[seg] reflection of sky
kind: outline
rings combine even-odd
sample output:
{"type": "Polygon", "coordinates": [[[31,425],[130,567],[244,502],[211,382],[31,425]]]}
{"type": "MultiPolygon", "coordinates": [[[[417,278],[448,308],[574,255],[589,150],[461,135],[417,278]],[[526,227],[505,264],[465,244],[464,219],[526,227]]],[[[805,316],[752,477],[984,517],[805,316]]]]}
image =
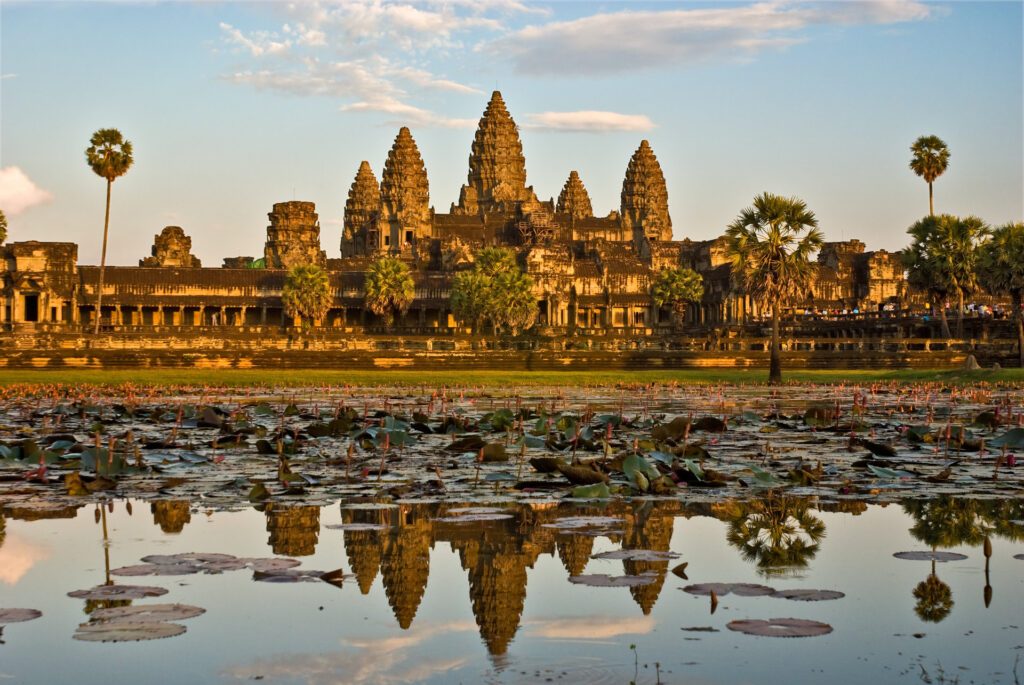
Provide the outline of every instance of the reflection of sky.
{"type": "MultiPolygon", "coordinates": [[[[892,559],[894,551],[924,548],[907,533],[910,522],[898,506],[873,507],[860,516],[820,513],[828,532],[803,577],[765,580],[725,542],[725,524],[707,517],[675,518],[671,549],[688,563],[689,582],[762,582],[778,587],[838,589],[848,596],[835,602],[803,603],[769,598],[722,597],[715,615],[709,615],[709,600],[679,591],[686,583],[669,574],[651,615],[645,618],[627,588],[594,588],[569,584],[558,556],[542,554],[527,574],[527,594],[520,625],[505,657],[491,661],[482,642],[471,606],[467,574],[447,542],[433,545],[428,585],[410,630],[399,630],[378,576],[368,596],[362,596],[351,577],[340,590],[325,584],[269,585],[251,582],[249,572],[124,580],[167,587],[170,593],[157,601],[193,603],[208,609],[206,615],[187,621],[188,633],[168,640],[111,645],[79,643],[69,638],[84,617],[82,601],[66,597],[65,592],[103,582],[103,547],[91,507],[82,507],[76,520],[7,521],[7,537],[0,551],[0,607],[33,607],[45,612],[40,620],[7,626],[0,652],[0,674],[31,682],[112,683],[235,682],[262,674],[265,683],[529,682],[534,673],[549,668],[568,674],[557,682],[628,682],[633,676],[633,643],[641,663],[660,662],[665,683],[828,683],[901,682],[897,674],[921,661],[933,674],[936,663],[975,682],[1012,683],[1014,648],[1024,642],[1018,611],[1024,604],[1024,562],[1011,559],[1024,545],[995,538],[991,574],[995,598],[989,610],[983,605],[984,563],[980,548],[957,549],[969,556],[968,561],[938,565],[938,574],[952,589],[955,606],[949,618],[938,624],[924,624],[914,613],[913,587],[928,576],[930,564],[892,559]],[[739,635],[724,628],[731,619],[803,617],[833,624],[832,635],[804,640],[777,640],[739,635]],[[721,632],[684,632],[681,627],[711,626],[721,632]]],[[[112,565],[130,565],[146,554],[206,551],[268,557],[266,519],[257,511],[198,513],[179,535],[164,535],[153,523],[147,505],[138,501],[130,518],[119,502],[110,518],[112,565]]],[[[338,506],[322,509],[316,554],[302,559],[304,568],[350,570],[341,532],[323,526],[341,522],[338,506]]],[[[622,561],[590,560],[586,572],[622,574],[622,561]]],[[[605,538],[597,538],[593,554],[617,547],[605,538]]],[[[644,671],[640,682],[653,681],[653,672],[644,671]]]]}
{"type": "Polygon", "coordinates": [[[0,582],[9,585],[14,585],[38,562],[44,560],[50,556],[49,548],[38,544],[20,535],[8,534],[0,548],[0,582]]]}

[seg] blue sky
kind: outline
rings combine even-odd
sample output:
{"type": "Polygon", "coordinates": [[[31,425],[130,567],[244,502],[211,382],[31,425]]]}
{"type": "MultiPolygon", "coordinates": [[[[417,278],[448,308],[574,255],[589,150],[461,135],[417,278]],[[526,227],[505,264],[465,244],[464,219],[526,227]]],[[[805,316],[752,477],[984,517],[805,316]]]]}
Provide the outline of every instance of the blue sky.
{"type": "Polygon", "coordinates": [[[110,263],[133,264],[148,253],[154,236],[164,225],[182,225],[204,265],[217,266],[224,256],[261,254],[271,204],[297,198],[317,202],[327,255],[337,256],[345,198],[360,161],[367,159],[378,176],[398,126],[410,125],[428,169],[432,205],[445,212],[464,184],[472,132],[493,88],[499,88],[522,133],[529,182],[541,198],[556,196],[572,168],[579,171],[599,215],[616,208],[626,162],[643,137],[650,140],[666,174],[675,238],[712,239],[761,190],[802,197],[818,215],[828,240],[859,237],[872,249],[904,247],[906,227],[927,211],[927,186],[908,170],[909,146],[919,134],[939,134],[951,148],[950,170],[936,182],[936,211],[977,215],[994,224],[1024,220],[1024,99],[1022,2],[527,3],[516,0],[457,0],[445,2],[145,2],[3,2],[0,8],[0,207],[8,213],[12,240],[67,240],[79,243],[82,263],[97,263],[103,216],[104,184],[83,163],[89,137],[96,128],[119,127],[135,146],[136,166],[114,185],[110,263]]]}

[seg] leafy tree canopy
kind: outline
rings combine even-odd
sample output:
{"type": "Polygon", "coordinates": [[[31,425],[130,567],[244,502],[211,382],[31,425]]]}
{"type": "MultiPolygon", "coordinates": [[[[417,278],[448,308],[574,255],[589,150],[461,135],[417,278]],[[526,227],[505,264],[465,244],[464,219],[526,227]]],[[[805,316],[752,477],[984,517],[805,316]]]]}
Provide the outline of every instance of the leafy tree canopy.
{"type": "Polygon", "coordinates": [[[322,319],[326,314],[333,300],[333,295],[330,288],[328,274],[318,266],[310,264],[294,266],[286,277],[282,292],[282,302],[287,316],[300,317],[305,321],[322,319]]]}
{"type": "Polygon", "coordinates": [[[514,335],[531,327],[536,319],[537,305],[533,292],[533,279],[521,271],[512,250],[505,248],[487,248],[479,253],[472,270],[458,273],[454,278],[450,299],[453,312],[458,319],[479,328],[486,320],[497,330],[504,327],[514,335]]]}

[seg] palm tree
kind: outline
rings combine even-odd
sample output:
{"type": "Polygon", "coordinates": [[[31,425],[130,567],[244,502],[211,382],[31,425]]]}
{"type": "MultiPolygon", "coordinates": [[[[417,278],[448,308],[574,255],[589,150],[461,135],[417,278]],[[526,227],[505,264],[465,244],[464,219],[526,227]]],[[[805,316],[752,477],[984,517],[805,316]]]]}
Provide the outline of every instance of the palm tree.
{"type": "Polygon", "coordinates": [[[485,248],[477,256],[472,270],[459,273],[454,279],[450,297],[451,308],[456,317],[463,321],[471,321],[476,331],[484,320],[489,320],[496,334],[500,328],[505,328],[514,335],[533,326],[537,315],[537,302],[533,293],[534,283],[530,276],[522,272],[517,262],[515,252],[507,248],[485,248]]]}
{"type": "Polygon", "coordinates": [[[922,178],[928,183],[929,193],[929,215],[934,215],[933,190],[933,182],[947,169],[950,155],[947,144],[935,135],[920,136],[910,148],[913,155],[909,165],[910,169],[917,175],[922,178]]]}
{"type": "Polygon", "coordinates": [[[659,308],[667,306],[671,308],[674,320],[677,324],[682,322],[688,303],[699,301],[704,295],[703,277],[693,270],[684,267],[662,269],[657,276],[652,287],[652,297],[655,304],[659,308]]]}
{"type": "Polygon", "coordinates": [[[282,291],[282,301],[286,315],[293,317],[301,317],[304,323],[308,320],[314,321],[322,319],[326,314],[333,300],[327,273],[318,266],[310,264],[294,266],[289,272],[285,280],[282,291]]]}
{"type": "Polygon", "coordinates": [[[982,246],[980,260],[980,273],[982,284],[993,295],[1009,295],[1012,301],[1014,321],[1017,332],[1019,364],[1024,369],[1024,315],[1021,310],[1024,300],[1024,223],[1008,223],[994,230],[991,235],[991,240],[982,246]]]}
{"type": "Polygon", "coordinates": [[[105,268],[110,210],[111,186],[116,179],[126,174],[133,162],[132,144],[124,138],[118,129],[100,129],[94,133],[90,140],[90,145],[85,152],[87,162],[93,172],[107,180],[106,203],[100,270],[96,301],[94,334],[99,334],[102,300],[105,276],[105,268]]]}
{"type": "Polygon", "coordinates": [[[2,244],[6,241],[8,234],[8,224],[6,216],[2,209],[0,210],[0,244],[2,244]]]}
{"type": "Polygon", "coordinates": [[[956,296],[958,303],[957,337],[963,337],[963,316],[965,296],[974,292],[978,286],[978,266],[981,244],[989,232],[987,225],[979,218],[971,216],[963,218],[950,215],[927,216],[907,229],[913,240],[911,245],[903,254],[904,263],[908,270],[908,280],[911,286],[928,292],[933,305],[939,307],[942,324],[943,337],[951,337],[945,313],[945,299],[951,295],[956,296]]]}
{"type": "Polygon", "coordinates": [[[395,317],[407,311],[415,296],[415,283],[407,265],[398,259],[390,256],[382,256],[373,262],[367,270],[365,278],[365,297],[367,308],[374,313],[383,317],[387,326],[391,326],[395,317]]]}
{"type": "Polygon", "coordinates": [[[727,249],[732,261],[732,272],[736,285],[754,300],[771,309],[772,323],[769,384],[781,383],[781,367],[779,355],[779,325],[782,307],[805,295],[812,283],[816,268],[809,258],[823,245],[823,235],[817,228],[818,220],[803,200],[794,197],[788,198],[768,193],[764,193],[754,198],[752,206],[743,210],[737,218],[726,230],[727,249]]]}

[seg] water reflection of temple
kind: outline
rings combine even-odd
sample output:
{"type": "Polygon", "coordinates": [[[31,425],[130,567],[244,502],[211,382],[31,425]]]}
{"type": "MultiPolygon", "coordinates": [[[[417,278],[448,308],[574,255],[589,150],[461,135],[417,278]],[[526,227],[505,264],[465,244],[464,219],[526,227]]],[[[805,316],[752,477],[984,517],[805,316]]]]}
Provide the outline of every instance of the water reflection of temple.
{"type": "Polygon", "coordinates": [[[320,507],[312,505],[308,506],[285,506],[277,504],[266,504],[266,529],[270,533],[268,542],[274,554],[289,556],[306,556],[314,554],[320,527],[320,507]]]}
{"type": "MultiPolygon", "coordinates": [[[[353,529],[344,531],[344,544],[350,567],[361,592],[366,595],[380,572],[385,592],[399,626],[410,628],[426,588],[429,572],[429,554],[435,542],[447,542],[459,556],[463,570],[467,572],[471,607],[483,640],[492,656],[505,654],[518,628],[525,603],[528,574],[542,554],[557,555],[569,575],[582,574],[590,558],[595,537],[588,532],[559,530],[546,525],[561,517],[588,515],[621,517],[623,531],[606,535],[629,549],[669,550],[674,518],[682,509],[677,500],[630,505],[621,502],[594,510],[550,504],[535,506],[523,505],[507,508],[514,518],[460,523],[449,520],[448,507],[441,505],[401,505],[395,508],[341,510],[344,523],[382,525],[384,529],[353,529]]],[[[655,583],[630,590],[643,613],[650,613],[662,589],[669,561],[633,561],[623,561],[626,573],[657,572],[655,583]]]]}
{"type": "Polygon", "coordinates": [[[177,534],[183,531],[185,525],[191,521],[190,502],[186,500],[162,500],[149,503],[155,524],[159,526],[162,532],[166,534],[177,534]]]}

